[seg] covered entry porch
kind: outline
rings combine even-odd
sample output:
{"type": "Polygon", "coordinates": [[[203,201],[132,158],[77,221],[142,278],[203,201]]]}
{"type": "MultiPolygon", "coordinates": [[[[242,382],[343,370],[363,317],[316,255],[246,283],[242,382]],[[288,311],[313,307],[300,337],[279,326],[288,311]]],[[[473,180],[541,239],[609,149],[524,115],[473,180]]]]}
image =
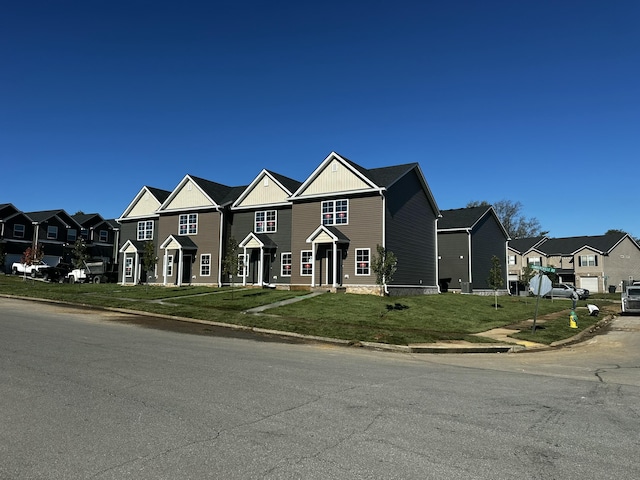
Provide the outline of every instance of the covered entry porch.
{"type": "Polygon", "coordinates": [[[305,240],[312,245],[311,257],[307,262],[303,262],[303,269],[310,267],[311,279],[311,287],[329,286],[333,288],[338,288],[342,286],[343,276],[343,262],[346,257],[349,244],[349,239],[335,227],[321,225],[305,240]]]}
{"type": "Polygon", "coordinates": [[[242,261],[238,263],[242,274],[243,286],[246,286],[248,282],[253,285],[262,286],[271,284],[271,268],[277,246],[267,234],[258,234],[251,232],[240,242],[239,247],[242,248],[242,261]]]}
{"type": "Polygon", "coordinates": [[[163,261],[163,285],[167,286],[170,282],[178,286],[191,284],[192,272],[192,268],[197,250],[197,246],[190,238],[171,235],[160,245],[160,250],[164,250],[163,261]],[[177,271],[174,273],[174,266],[177,258],[177,271]]]}

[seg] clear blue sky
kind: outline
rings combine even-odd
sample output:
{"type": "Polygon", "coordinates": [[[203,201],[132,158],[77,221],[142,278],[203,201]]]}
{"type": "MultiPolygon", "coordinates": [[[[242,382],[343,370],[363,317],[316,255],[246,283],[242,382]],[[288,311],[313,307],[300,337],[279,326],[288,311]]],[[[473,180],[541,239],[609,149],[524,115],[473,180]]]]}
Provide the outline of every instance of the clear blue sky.
{"type": "Polygon", "coordinates": [[[60,209],[118,217],[144,184],[171,191],[187,173],[230,185],[248,185],[263,167],[303,181],[332,150],[368,168],[418,161],[441,209],[461,208],[473,200],[522,202],[525,217],[536,217],[551,236],[599,235],[610,229],[621,229],[640,237],[638,208],[640,169],[640,1],[375,1],[268,1],[54,1],[4,2],[0,18],[0,203],[12,203],[22,211],[60,209]]]}

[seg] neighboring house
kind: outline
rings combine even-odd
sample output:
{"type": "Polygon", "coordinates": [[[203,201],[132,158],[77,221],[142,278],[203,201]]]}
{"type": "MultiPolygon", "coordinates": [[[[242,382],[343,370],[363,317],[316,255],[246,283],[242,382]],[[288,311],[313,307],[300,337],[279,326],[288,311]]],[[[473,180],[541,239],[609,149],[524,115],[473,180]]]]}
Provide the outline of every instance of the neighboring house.
{"type": "Polygon", "coordinates": [[[79,213],[71,216],[81,227],[79,235],[83,238],[86,243],[88,256],[92,259],[100,259],[110,264],[117,263],[118,259],[119,233],[119,225],[113,220],[105,220],[100,214],[96,213],[88,214],[79,213]]]}
{"type": "MultiPolygon", "coordinates": [[[[31,233],[30,246],[41,246],[44,253],[44,262],[53,266],[57,265],[61,260],[65,259],[70,255],[72,244],[75,240],[75,236],[80,230],[80,225],[68,214],[63,210],[49,210],[45,211],[27,212],[23,214],[31,223],[29,231],[31,233]]],[[[18,223],[14,223],[14,234],[16,225],[18,223]]]]}
{"type": "MultiPolygon", "coordinates": [[[[231,206],[232,213],[228,238],[233,237],[239,244],[239,263],[238,274],[243,285],[261,285],[281,286],[290,284],[292,263],[291,239],[292,235],[292,205],[288,198],[300,187],[301,182],[265,169],[260,172],[251,183],[240,195],[231,206]]],[[[226,284],[230,279],[224,279],[226,284]]]]}
{"type": "Polygon", "coordinates": [[[142,188],[127,207],[121,216],[116,220],[120,227],[119,248],[120,259],[119,264],[119,277],[123,284],[135,284],[146,280],[146,274],[143,270],[141,263],[144,250],[144,242],[152,241],[157,251],[158,243],[158,223],[159,215],[157,211],[172,192],[144,185],[142,188]]]}
{"type": "Polygon", "coordinates": [[[332,151],[290,198],[292,203],[291,288],[327,288],[333,291],[377,293],[376,277],[371,265],[379,244],[397,256],[397,270],[389,287],[392,293],[438,293],[436,220],[441,213],[417,163],[370,169],[366,169],[332,151]]]}
{"type": "Polygon", "coordinates": [[[29,221],[16,207],[9,203],[0,204],[0,244],[2,247],[2,251],[5,255],[4,265],[0,265],[5,272],[9,272],[11,264],[20,260],[22,254],[31,243],[27,228],[29,221]],[[15,225],[19,225],[16,230],[15,225]]]}
{"type": "MultiPolygon", "coordinates": [[[[556,269],[556,277],[558,282],[573,284],[578,287],[585,288],[594,293],[607,291],[612,287],[617,289],[635,279],[640,278],[640,246],[626,233],[619,232],[596,236],[589,236],[558,238],[545,238],[534,243],[529,249],[522,251],[516,251],[510,242],[509,254],[521,259],[521,263],[512,271],[518,271],[522,275],[522,268],[527,264],[532,265],[551,266],[556,269]]],[[[516,243],[516,248],[524,248],[516,243]]]]}
{"type": "Polygon", "coordinates": [[[159,242],[158,259],[158,282],[167,285],[203,284],[208,285],[222,285],[222,264],[227,231],[231,222],[229,207],[247,187],[231,187],[187,174],[158,209],[158,236],[159,242]]]}
{"type": "Polygon", "coordinates": [[[499,259],[504,282],[502,290],[507,290],[507,277],[506,258],[508,234],[491,206],[474,207],[448,210],[442,211],[442,217],[438,222],[438,243],[439,283],[442,291],[453,290],[465,293],[484,291],[493,291],[488,281],[493,264],[492,259],[495,255],[499,259]]]}
{"type": "Polygon", "coordinates": [[[529,288],[523,278],[523,267],[528,264],[535,265],[533,264],[541,265],[541,255],[533,255],[531,260],[527,260],[525,256],[528,252],[536,252],[535,248],[548,238],[544,236],[532,237],[509,240],[507,254],[507,265],[509,289],[511,293],[517,295],[521,292],[526,292],[529,288]]]}

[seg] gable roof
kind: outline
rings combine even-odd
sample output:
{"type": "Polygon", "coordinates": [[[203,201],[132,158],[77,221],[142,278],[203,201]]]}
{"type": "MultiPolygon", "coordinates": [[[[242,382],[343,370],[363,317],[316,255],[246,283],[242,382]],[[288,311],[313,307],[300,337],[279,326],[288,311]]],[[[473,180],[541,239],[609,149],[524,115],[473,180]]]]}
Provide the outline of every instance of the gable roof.
{"type": "Polygon", "coordinates": [[[247,186],[232,187],[195,176],[187,174],[162,203],[158,210],[165,210],[182,189],[188,182],[192,182],[211,203],[211,206],[218,208],[233,202],[244,190],[247,186]]]}
{"type": "Polygon", "coordinates": [[[586,236],[559,238],[552,238],[548,239],[536,248],[547,255],[572,255],[584,248],[590,248],[602,254],[607,254],[629,234],[619,232],[596,236],[586,236]]]}
{"type": "Polygon", "coordinates": [[[442,212],[442,217],[438,222],[438,230],[448,230],[471,229],[483,216],[493,209],[488,206],[479,206],[477,207],[472,207],[455,209],[443,210],[442,212]]]}
{"type": "Polygon", "coordinates": [[[33,222],[31,223],[40,224],[46,222],[53,218],[56,218],[67,227],[81,227],[78,223],[62,209],[52,210],[30,212],[26,212],[23,214],[33,222]]]}
{"type": "MultiPolygon", "coordinates": [[[[233,201],[233,207],[239,207],[243,209],[242,204],[252,193],[256,191],[256,188],[261,179],[265,178],[269,178],[274,181],[277,186],[286,197],[290,197],[295,190],[300,187],[301,183],[298,181],[266,169],[263,169],[254,179],[233,201]]],[[[257,205],[253,204],[243,208],[255,208],[257,205]]],[[[288,203],[288,202],[267,203],[269,204],[288,203]]]]}
{"type": "Polygon", "coordinates": [[[370,188],[358,190],[358,192],[381,192],[389,188],[406,175],[412,171],[415,171],[433,209],[437,216],[440,215],[440,211],[418,163],[409,163],[371,169],[367,169],[359,165],[345,157],[335,152],[331,152],[306,180],[298,187],[291,197],[292,200],[302,196],[305,190],[324,170],[331,162],[335,160],[341,163],[365,183],[370,188]]]}
{"type": "Polygon", "coordinates": [[[511,249],[521,254],[522,254],[534,248],[539,245],[548,238],[544,236],[521,238],[510,240],[508,246],[511,249]]]}
{"type": "Polygon", "coordinates": [[[5,204],[0,204],[0,221],[13,215],[19,212],[19,210],[14,206],[10,203],[3,203],[5,204]]]}
{"type": "Polygon", "coordinates": [[[85,223],[91,220],[97,219],[99,221],[95,222],[98,223],[104,220],[102,216],[97,213],[87,214],[81,214],[80,213],[72,215],[72,218],[81,225],[84,226],[85,223]]]}
{"type": "Polygon", "coordinates": [[[157,201],[158,206],[162,205],[164,201],[168,198],[171,193],[172,192],[153,187],[151,187],[144,185],[141,189],[118,219],[115,220],[118,221],[124,219],[128,216],[135,207],[142,197],[147,193],[153,197],[157,201]]]}

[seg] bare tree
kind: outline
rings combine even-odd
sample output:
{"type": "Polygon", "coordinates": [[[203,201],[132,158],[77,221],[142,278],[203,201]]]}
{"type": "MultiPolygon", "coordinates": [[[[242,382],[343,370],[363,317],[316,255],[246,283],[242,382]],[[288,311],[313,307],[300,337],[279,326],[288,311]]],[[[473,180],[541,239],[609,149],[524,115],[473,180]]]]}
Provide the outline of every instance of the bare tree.
{"type": "Polygon", "coordinates": [[[467,207],[492,206],[505,229],[511,238],[514,239],[540,236],[548,233],[547,231],[543,231],[539,221],[536,217],[527,218],[522,213],[523,205],[518,201],[514,202],[509,200],[503,199],[491,204],[485,200],[481,201],[472,201],[467,204],[467,207]]]}

